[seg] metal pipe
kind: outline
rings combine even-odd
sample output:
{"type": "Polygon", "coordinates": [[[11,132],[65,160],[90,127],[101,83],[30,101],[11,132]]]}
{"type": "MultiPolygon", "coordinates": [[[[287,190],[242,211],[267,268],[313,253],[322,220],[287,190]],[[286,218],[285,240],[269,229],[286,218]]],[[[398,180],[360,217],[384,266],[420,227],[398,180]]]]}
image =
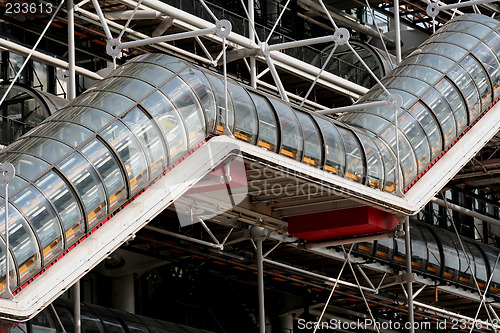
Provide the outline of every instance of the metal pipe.
{"type": "MultiPolygon", "coordinates": [[[[357,289],[359,289],[359,286],[353,283],[330,277],[305,270],[292,266],[278,262],[265,258],[262,260],[266,263],[286,269],[290,270],[309,276],[323,280],[332,283],[334,283],[357,289]]],[[[361,285],[361,289],[376,294],[378,290],[362,286],[361,285]]]]}
{"type": "MultiPolygon", "coordinates": [[[[37,60],[43,63],[56,67],[64,69],[69,69],[69,64],[65,61],[61,60],[45,54],[38,51],[34,51],[32,57],[32,58],[37,60]]],[[[25,47],[7,40],[0,38],[0,47],[27,57],[31,50],[25,47]]],[[[94,80],[101,80],[102,76],[84,68],[76,66],[75,69],[78,74],[94,80]]]]}
{"type": "Polygon", "coordinates": [[[112,40],[114,38],[113,37],[110,30],[106,20],[102,11],[99,4],[98,0],[92,0],[92,2],[98,15],[100,21],[104,31],[108,40],[112,40]]]}
{"type": "Polygon", "coordinates": [[[444,10],[458,8],[480,4],[492,2],[494,2],[494,0],[470,0],[472,1],[468,1],[459,3],[440,5],[439,8],[440,10],[444,10]]]}
{"type": "Polygon", "coordinates": [[[72,289],[73,289],[74,313],[74,333],[80,333],[81,331],[81,311],[80,306],[81,302],[80,297],[80,280],[77,280],[73,286],[72,289]]]}
{"type": "Polygon", "coordinates": [[[278,88],[281,97],[285,102],[289,102],[289,100],[285,89],[274,65],[273,61],[269,55],[269,54],[265,55],[266,61],[271,73],[275,83],[278,88]]]}
{"type": "MultiPolygon", "coordinates": [[[[340,14],[336,12],[330,10],[328,11],[334,20],[338,22],[343,26],[353,29],[361,33],[377,38],[379,38],[379,34],[377,30],[366,25],[362,25],[354,19],[340,14]]],[[[304,6],[319,12],[321,14],[323,11],[323,9],[318,3],[311,0],[299,0],[298,3],[304,6]]],[[[391,39],[386,36],[382,36],[383,40],[391,46],[395,45],[395,41],[391,39]]]]}
{"type": "Polygon", "coordinates": [[[214,27],[209,28],[198,30],[185,32],[163,36],[155,37],[142,40],[120,43],[119,46],[122,49],[148,45],[152,44],[157,43],[172,41],[187,38],[191,38],[214,33],[217,29],[214,27]]]}
{"type": "MultiPolygon", "coordinates": [[[[251,42],[255,43],[256,38],[255,31],[255,15],[254,0],[248,0],[248,11],[249,27],[248,25],[249,33],[249,38],[251,42]]],[[[250,69],[250,84],[252,88],[257,88],[257,72],[256,59],[255,55],[251,55],[249,59],[250,61],[249,65],[250,69]]]]}
{"type": "Polygon", "coordinates": [[[322,43],[334,42],[334,36],[332,35],[327,35],[329,36],[325,36],[307,39],[289,42],[281,43],[274,44],[269,46],[268,49],[270,51],[274,51],[287,49],[297,47],[312,45],[322,43]]]}
{"type": "Polygon", "coordinates": [[[5,235],[6,243],[5,241],[6,247],[5,253],[6,259],[6,294],[9,298],[13,298],[13,295],[10,286],[10,257],[9,230],[8,207],[8,182],[4,182],[4,191],[5,197],[4,202],[5,206],[4,211],[5,209],[5,235]]]}
{"type": "MultiPolygon", "coordinates": [[[[127,10],[125,11],[119,11],[107,12],[104,14],[106,19],[115,20],[128,20],[134,11],[132,10],[127,10]]],[[[135,13],[133,17],[134,20],[147,20],[156,19],[160,17],[160,15],[157,11],[145,10],[140,10],[135,13]]]]}
{"type": "Polygon", "coordinates": [[[430,201],[441,206],[450,208],[450,209],[455,211],[472,217],[477,218],[485,222],[495,225],[500,226],[500,220],[484,215],[479,213],[449,202],[446,203],[441,199],[433,197],[430,201]]]}
{"type": "Polygon", "coordinates": [[[394,0],[394,25],[395,29],[396,57],[396,63],[398,64],[400,63],[402,59],[401,50],[401,39],[400,18],[400,13],[399,0],[394,0]]]}
{"type": "Polygon", "coordinates": [[[364,110],[366,109],[380,107],[387,106],[391,103],[387,100],[383,100],[385,101],[377,101],[359,104],[354,104],[354,105],[335,108],[331,109],[317,111],[315,112],[321,114],[325,115],[328,115],[345,112],[364,110]]]}
{"type": "MultiPolygon", "coordinates": [[[[405,260],[406,262],[406,266],[407,274],[410,275],[412,274],[411,237],[410,239],[410,224],[409,217],[406,217],[406,220],[404,224],[405,236],[406,256],[405,260]]],[[[409,332],[414,333],[415,331],[414,305],[413,285],[411,280],[407,280],[407,290],[408,312],[408,316],[410,324],[409,332]]]]}
{"type": "Polygon", "coordinates": [[[313,242],[305,244],[304,248],[308,249],[323,248],[334,246],[347,244],[358,243],[366,241],[386,239],[403,237],[404,233],[399,231],[384,233],[376,235],[366,236],[336,240],[323,242],[313,242]]]}
{"type": "Polygon", "coordinates": [[[223,245],[219,245],[190,237],[172,232],[154,227],[150,226],[145,226],[143,229],[152,231],[160,233],[166,235],[178,238],[184,240],[207,246],[221,250],[223,250],[223,245]]]}
{"type": "Polygon", "coordinates": [[[263,239],[261,238],[256,239],[257,251],[257,262],[258,284],[258,291],[259,313],[259,333],[265,333],[265,310],[264,295],[263,262],[264,259],[263,254],[263,239]]]}
{"type": "MultiPolygon", "coordinates": [[[[144,0],[142,3],[151,9],[157,10],[164,14],[177,19],[176,24],[182,24],[183,21],[185,28],[189,25],[202,29],[212,27],[214,24],[169,5],[158,0],[144,0]]],[[[349,94],[355,98],[359,95],[365,94],[368,89],[335,75],[327,72],[321,73],[322,85],[328,86],[329,83],[334,86],[329,88],[341,91],[345,94],[349,94]]],[[[315,76],[319,73],[320,69],[315,66],[311,65],[280,52],[274,51],[270,53],[270,57],[275,60],[280,67],[292,66],[295,70],[296,74],[302,76],[307,75],[311,75],[315,76]]],[[[228,35],[227,40],[243,48],[256,49],[260,49],[256,43],[245,37],[232,32],[228,35]]],[[[119,0],[119,2],[128,4],[132,6],[137,3],[132,0],[119,0]]]]}

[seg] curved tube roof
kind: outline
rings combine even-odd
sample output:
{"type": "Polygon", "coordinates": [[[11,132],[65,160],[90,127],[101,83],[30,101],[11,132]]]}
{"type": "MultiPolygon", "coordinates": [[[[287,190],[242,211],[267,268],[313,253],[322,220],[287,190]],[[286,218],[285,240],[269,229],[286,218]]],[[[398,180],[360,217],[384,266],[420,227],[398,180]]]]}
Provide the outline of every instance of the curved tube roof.
{"type": "MultiPolygon", "coordinates": [[[[394,192],[396,188],[396,167],[400,167],[401,185],[408,187],[436,159],[498,98],[500,38],[496,31],[500,22],[484,16],[471,14],[461,17],[447,24],[383,80],[390,92],[403,95],[403,107],[398,110],[400,165],[396,161],[395,112],[388,106],[345,114],[339,121],[295,108],[279,100],[230,82],[227,113],[223,82],[221,77],[168,55],[156,54],[142,55],[127,63],[0,153],[0,161],[15,164],[17,175],[10,184],[9,201],[11,267],[14,286],[21,286],[121,207],[192,150],[213,135],[222,134],[227,126],[237,139],[382,191],[394,192]]],[[[359,102],[386,99],[381,87],[375,87],[359,102]]],[[[0,271],[5,281],[5,255],[1,252],[0,271]]],[[[4,208],[0,201],[0,228],[4,227],[4,208]]],[[[0,246],[5,239],[0,235],[0,246]]]]}

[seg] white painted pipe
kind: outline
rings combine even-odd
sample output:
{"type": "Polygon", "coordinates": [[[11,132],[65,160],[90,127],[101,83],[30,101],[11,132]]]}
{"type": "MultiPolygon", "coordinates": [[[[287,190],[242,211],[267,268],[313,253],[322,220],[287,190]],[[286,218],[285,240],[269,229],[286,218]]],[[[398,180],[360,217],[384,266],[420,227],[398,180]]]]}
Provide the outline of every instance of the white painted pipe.
{"type": "MultiPolygon", "coordinates": [[[[45,54],[38,51],[35,51],[32,56],[32,58],[43,63],[57,67],[65,69],[69,69],[69,65],[68,62],[61,60],[45,54]]],[[[31,50],[30,49],[20,45],[4,39],[0,38],[0,47],[18,54],[25,56],[27,56],[31,50]]],[[[81,67],[75,66],[75,71],[80,75],[96,80],[101,80],[103,77],[91,71],[81,67]]]]}

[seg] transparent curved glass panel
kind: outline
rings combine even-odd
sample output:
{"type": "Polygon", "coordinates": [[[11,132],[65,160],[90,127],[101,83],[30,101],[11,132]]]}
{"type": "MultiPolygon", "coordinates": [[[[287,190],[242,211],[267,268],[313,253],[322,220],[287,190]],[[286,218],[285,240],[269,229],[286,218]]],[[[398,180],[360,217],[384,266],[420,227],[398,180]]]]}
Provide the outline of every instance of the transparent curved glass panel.
{"type": "Polygon", "coordinates": [[[173,72],[161,66],[155,65],[157,64],[147,63],[131,62],[124,65],[117,70],[112,73],[113,77],[121,76],[136,77],[148,82],[149,83],[154,86],[159,86],[172,77],[174,74],[173,72]]]}
{"type": "Polygon", "coordinates": [[[487,264],[484,257],[482,252],[477,245],[471,242],[466,241],[466,243],[469,247],[472,259],[474,261],[475,269],[475,276],[480,288],[484,289],[489,278],[489,276],[487,268],[487,264]]]}
{"type": "Polygon", "coordinates": [[[345,172],[345,151],[343,141],[336,127],[331,122],[324,119],[320,117],[313,115],[313,117],[316,121],[323,135],[324,141],[325,157],[324,168],[325,170],[342,176],[345,172]]]}
{"type": "Polygon", "coordinates": [[[309,115],[301,112],[295,112],[298,118],[302,128],[304,137],[304,152],[302,161],[313,166],[318,167],[322,166],[322,141],[320,137],[319,131],[315,124],[309,115]]]}
{"type": "Polygon", "coordinates": [[[418,173],[421,173],[430,163],[430,146],[425,133],[421,127],[418,123],[408,112],[399,117],[399,123],[398,125],[401,131],[405,134],[413,148],[417,159],[418,173]]]}
{"type": "Polygon", "coordinates": [[[116,116],[120,116],[133,106],[136,103],[132,99],[120,94],[108,91],[93,91],[91,90],[74,100],[73,105],[77,105],[88,106],[104,110],[116,116]]]}
{"type": "MultiPolygon", "coordinates": [[[[30,227],[16,208],[9,203],[8,211],[9,227],[9,240],[10,246],[16,260],[19,280],[19,284],[23,284],[33,275],[41,269],[41,257],[38,242],[30,227]]],[[[5,235],[5,206],[3,198],[2,196],[0,199],[0,231],[2,235],[5,235]]]]}
{"type": "Polygon", "coordinates": [[[48,137],[56,139],[63,142],[69,146],[76,147],[94,135],[91,131],[81,126],[72,123],[64,122],[53,122],[44,130],[43,134],[48,137]]]}
{"type": "Polygon", "coordinates": [[[108,196],[110,211],[111,212],[121,204],[127,200],[127,191],[125,183],[125,180],[118,163],[111,153],[102,142],[97,139],[94,139],[81,150],[82,154],[88,158],[100,175],[104,182],[108,196]]]}
{"type": "MultiPolygon", "coordinates": [[[[415,179],[417,175],[417,164],[414,152],[405,135],[401,131],[398,135],[399,141],[399,155],[401,168],[403,172],[404,185],[406,186],[411,183],[411,181],[415,179]]],[[[392,148],[393,152],[397,152],[396,140],[396,136],[394,131],[394,127],[390,126],[380,135],[381,139],[382,139],[392,148]]]]}
{"type": "Polygon", "coordinates": [[[205,138],[205,119],[199,103],[193,92],[187,84],[178,77],[174,77],[166,84],[161,89],[169,98],[178,111],[186,125],[189,143],[189,147],[193,147],[205,138]]]}
{"type": "Polygon", "coordinates": [[[416,78],[421,80],[431,85],[438,81],[442,77],[442,73],[430,67],[413,64],[401,67],[400,67],[391,74],[394,76],[406,76],[416,78]]]}
{"type": "Polygon", "coordinates": [[[198,97],[200,101],[204,113],[205,111],[207,132],[213,132],[215,127],[216,117],[216,103],[215,98],[212,87],[210,83],[206,77],[203,72],[193,68],[190,68],[183,71],[179,74],[187,83],[192,89],[198,97]]]}
{"type": "MultiPolygon", "coordinates": [[[[478,45],[474,51],[473,49],[473,54],[479,59],[481,63],[486,69],[489,75],[493,89],[493,100],[496,100],[500,95],[498,88],[500,87],[500,77],[499,73],[500,67],[500,62],[498,57],[492,50],[488,41],[484,41],[484,42],[478,45]]],[[[493,33],[488,37],[493,38],[498,38],[498,35],[493,33]]]]}
{"type": "MultiPolygon", "coordinates": [[[[464,32],[469,35],[475,36],[479,39],[481,39],[487,35],[491,30],[491,28],[485,25],[481,24],[478,17],[472,18],[467,18],[465,17],[460,19],[456,22],[454,24],[450,24],[444,27],[443,31],[448,31],[454,33],[458,33],[462,36],[459,36],[463,38],[464,32]]],[[[488,22],[487,20],[483,22],[488,22]]]]}
{"type": "Polygon", "coordinates": [[[281,132],[281,148],[279,153],[281,154],[297,160],[301,160],[304,146],[302,130],[294,111],[287,105],[274,99],[270,99],[270,101],[278,115],[281,132]]]}
{"type": "MultiPolygon", "coordinates": [[[[5,249],[6,245],[3,238],[3,233],[1,238],[0,236],[0,295],[4,293],[6,285],[7,280],[6,275],[7,270],[6,269],[6,262],[5,249]]],[[[10,270],[9,275],[9,283],[11,291],[18,287],[17,268],[13,260],[13,255],[9,251],[9,266],[10,270]]]]}
{"type": "Polygon", "coordinates": [[[41,244],[43,260],[47,263],[53,261],[63,250],[65,246],[61,226],[56,214],[46,198],[33,186],[29,186],[12,198],[13,203],[23,212],[36,233],[41,244]]]}
{"type": "Polygon", "coordinates": [[[32,180],[46,171],[50,168],[49,164],[34,156],[17,153],[6,153],[1,156],[3,163],[8,162],[14,165],[16,174],[22,176],[28,180],[32,180]]]}
{"type": "Polygon", "coordinates": [[[143,99],[147,95],[153,91],[155,87],[141,80],[135,79],[131,77],[113,77],[106,80],[106,84],[104,86],[105,89],[119,92],[127,96],[135,101],[139,101],[143,99]]]}
{"type": "Polygon", "coordinates": [[[468,50],[472,49],[479,41],[479,39],[472,36],[468,34],[455,31],[453,32],[442,32],[441,34],[437,35],[436,42],[445,41],[445,42],[455,44],[464,48],[468,50]]]}
{"type": "MultiPolygon", "coordinates": [[[[16,174],[9,184],[9,189],[8,187],[9,193],[9,197],[11,197],[16,194],[19,190],[27,186],[28,183],[23,179],[19,177],[20,176],[16,174]]],[[[3,160],[1,156],[0,155],[0,160],[3,160]]],[[[3,186],[0,185],[0,190],[3,186]]]]}
{"type": "Polygon", "coordinates": [[[169,159],[170,163],[173,163],[186,154],[188,147],[188,143],[185,126],[179,114],[168,98],[161,92],[157,91],[143,101],[142,104],[153,116],[164,136],[168,145],[169,159]]]}
{"type": "Polygon", "coordinates": [[[455,63],[455,62],[448,58],[444,56],[435,54],[423,53],[419,53],[407,58],[408,63],[419,64],[434,68],[435,69],[444,73],[448,71],[455,63]]]}
{"type": "Polygon", "coordinates": [[[469,115],[469,121],[476,118],[479,114],[481,109],[481,104],[478,91],[476,85],[471,77],[460,65],[456,65],[448,74],[454,84],[456,84],[467,102],[467,107],[469,115]]]}
{"type": "Polygon", "coordinates": [[[62,114],[58,118],[63,119],[70,121],[79,123],[97,132],[103,128],[111,123],[115,118],[109,114],[105,112],[95,108],[79,106],[80,107],[74,107],[67,109],[61,110],[62,114]]]}
{"type": "MultiPolygon", "coordinates": [[[[397,163],[395,154],[392,151],[383,141],[376,137],[373,137],[372,140],[377,146],[379,150],[381,155],[385,173],[384,178],[383,190],[390,193],[394,192],[397,184],[396,179],[396,167],[397,163]]],[[[402,177],[402,171],[399,172],[400,177],[402,177]]]]}
{"type": "Polygon", "coordinates": [[[345,129],[341,127],[337,127],[338,130],[343,139],[345,147],[346,158],[345,177],[355,181],[361,183],[363,182],[365,170],[364,167],[363,153],[357,139],[353,133],[349,130],[345,129]]]}
{"type": "Polygon", "coordinates": [[[133,194],[148,184],[148,168],[146,159],[139,143],[131,131],[120,121],[116,121],[103,131],[102,135],[107,141],[114,148],[126,170],[131,193],[133,194]]]}
{"type": "Polygon", "coordinates": [[[59,165],[60,170],[64,173],[67,178],[76,189],[83,203],[86,213],[86,218],[89,232],[96,224],[101,222],[106,217],[107,211],[106,197],[102,182],[94,169],[88,161],[81,155],[77,152],[75,152],[62,162],[59,165]]]}
{"type": "Polygon", "coordinates": [[[146,116],[139,108],[134,108],[122,119],[129,127],[136,136],[141,144],[146,154],[148,161],[150,176],[149,175],[151,181],[160,174],[167,168],[168,162],[161,136],[158,129],[151,119],[146,116]]]}
{"type": "Polygon", "coordinates": [[[455,86],[449,82],[447,78],[443,78],[435,87],[442,95],[445,98],[454,114],[457,127],[457,133],[460,133],[467,127],[468,119],[466,106],[462,97],[462,96],[455,86]]]}
{"type": "Polygon", "coordinates": [[[384,175],[385,171],[379,150],[371,138],[359,132],[356,132],[362,144],[366,159],[366,179],[365,184],[373,188],[382,189],[384,182],[384,175]]]}
{"type": "Polygon", "coordinates": [[[257,113],[253,102],[245,89],[238,85],[228,82],[228,87],[231,93],[233,99],[234,105],[235,120],[234,135],[237,138],[248,143],[255,144],[257,139],[258,125],[257,113]]]}
{"type": "Polygon", "coordinates": [[[439,276],[441,271],[441,267],[442,263],[440,250],[438,245],[438,241],[434,235],[430,230],[425,227],[419,227],[425,241],[428,252],[428,260],[426,270],[427,273],[439,276]]]}
{"type": "Polygon", "coordinates": [[[85,222],[76,197],[65,181],[59,175],[52,171],[36,182],[36,185],[50,201],[57,212],[62,222],[67,246],[71,245],[84,235],[85,229],[85,222]]]}
{"type": "Polygon", "coordinates": [[[277,120],[275,115],[267,99],[261,96],[251,92],[249,92],[250,96],[255,104],[258,115],[259,121],[259,125],[258,129],[259,131],[257,145],[271,151],[276,152],[278,141],[278,135],[277,120]]]}
{"type": "Polygon", "coordinates": [[[177,72],[186,67],[185,63],[184,63],[178,58],[166,54],[151,53],[139,56],[132,61],[139,62],[148,62],[163,66],[167,68],[173,72],[177,72]]]}
{"type": "MultiPolygon", "coordinates": [[[[457,61],[467,54],[467,50],[460,46],[455,45],[447,43],[434,42],[436,43],[428,43],[424,46],[420,48],[426,53],[443,55],[449,57],[454,60],[457,61]]],[[[473,44],[477,43],[476,39],[473,44]]]]}
{"type": "MultiPolygon", "coordinates": [[[[342,121],[351,125],[369,130],[377,134],[381,133],[385,129],[390,126],[395,126],[385,119],[370,113],[354,113],[354,112],[342,117],[342,121]]],[[[367,112],[371,112],[368,109],[367,112]]]]}
{"type": "Polygon", "coordinates": [[[428,251],[426,242],[424,238],[420,229],[413,226],[410,231],[411,237],[411,245],[412,249],[411,254],[411,264],[414,269],[421,271],[425,271],[427,267],[428,257],[428,251]]]}
{"type": "Polygon", "coordinates": [[[455,118],[453,113],[450,107],[447,102],[438,91],[432,88],[429,92],[422,96],[422,101],[426,103],[429,108],[435,115],[439,122],[441,126],[444,139],[445,146],[447,146],[456,138],[457,134],[457,126],[455,118]]]}
{"type": "Polygon", "coordinates": [[[70,147],[60,142],[51,139],[45,138],[32,138],[24,139],[22,144],[18,146],[18,150],[35,155],[41,158],[43,158],[52,163],[55,163],[59,161],[66,155],[73,151],[70,147]]]}
{"type": "Polygon", "coordinates": [[[482,104],[482,110],[488,106],[492,103],[492,96],[490,84],[487,73],[486,73],[481,65],[471,56],[467,56],[460,64],[466,69],[473,79],[479,92],[482,104]]]}
{"type": "MultiPolygon", "coordinates": [[[[217,77],[208,73],[205,73],[206,76],[212,84],[215,94],[218,106],[216,131],[221,134],[224,130],[226,125],[226,116],[225,93],[224,84],[219,77],[217,77]]],[[[233,131],[234,125],[234,120],[232,99],[229,91],[227,91],[228,97],[227,107],[228,109],[229,129],[233,131]]]]}
{"type": "Polygon", "coordinates": [[[431,159],[435,159],[439,155],[443,149],[443,141],[439,126],[437,121],[428,108],[417,102],[409,111],[413,116],[417,120],[424,130],[430,147],[431,159]]]}
{"type": "Polygon", "coordinates": [[[408,77],[396,77],[395,79],[390,81],[386,86],[389,87],[399,89],[404,91],[409,92],[418,96],[422,95],[430,86],[424,82],[420,80],[408,77]]]}

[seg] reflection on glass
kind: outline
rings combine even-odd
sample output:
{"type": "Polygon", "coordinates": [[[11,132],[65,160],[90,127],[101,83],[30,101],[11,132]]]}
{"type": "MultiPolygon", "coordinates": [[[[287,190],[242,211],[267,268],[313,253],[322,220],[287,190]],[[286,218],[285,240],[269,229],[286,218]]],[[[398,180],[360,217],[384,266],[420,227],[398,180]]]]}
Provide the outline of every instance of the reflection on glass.
{"type": "Polygon", "coordinates": [[[15,153],[6,153],[1,156],[2,163],[8,162],[14,165],[16,174],[23,176],[26,179],[30,180],[34,179],[42,173],[49,169],[50,165],[40,159],[33,156],[15,153]]]}
{"type": "Polygon", "coordinates": [[[136,136],[141,144],[147,156],[151,180],[163,172],[168,164],[168,159],[165,152],[163,143],[158,128],[154,125],[153,121],[146,116],[139,108],[134,108],[122,119],[129,127],[136,136]]]}
{"type": "Polygon", "coordinates": [[[364,168],[364,164],[363,157],[359,143],[354,134],[350,131],[341,127],[337,127],[343,139],[345,147],[346,157],[346,161],[345,176],[357,182],[363,183],[364,168]]]}
{"type": "Polygon", "coordinates": [[[99,173],[104,182],[107,191],[110,210],[111,211],[127,199],[127,193],[124,178],[120,170],[118,163],[106,147],[97,139],[95,139],[81,150],[82,154],[86,156],[90,161],[99,173]]]}
{"type": "Polygon", "coordinates": [[[374,188],[381,189],[383,188],[384,178],[384,169],[380,154],[377,147],[371,139],[367,136],[359,132],[355,133],[359,137],[365,152],[367,169],[366,174],[366,185],[374,188]]]}
{"type": "Polygon", "coordinates": [[[324,138],[325,156],[325,163],[324,168],[325,170],[342,176],[345,172],[345,153],[343,141],[336,127],[329,121],[317,116],[313,116],[320,128],[324,138]]]}
{"type": "Polygon", "coordinates": [[[172,104],[162,92],[155,92],[141,103],[151,114],[152,114],[160,129],[162,131],[167,142],[169,154],[169,161],[173,163],[183,156],[184,156],[187,151],[187,138],[185,126],[179,114],[172,104]]]}
{"type": "MultiPolygon", "coordinates": [[[[9,203],[8,211],[9,227],[9,242],[17,263],[17,270],[19,274],[20,284],[24,283],[33,275],[41,269],[41,262],[40,251],[38,243],[32,230],[17,209],[15,208],[9,203]]],[[[0,231],[4,236],[5,232],[5,205],[2,197],[0,200],[0,231]]]]}
{"type": "Polygon", "coordinates": [[[88,107],[74,107],[68,110],[64,110],[64,112],[61,116],[61,120],[62,119],[79,123],[85,126],[90,128],[96,132],[100,130],[104,127],[110,124],[114,119],[114,117],[107,113],[103,111],[94,108],[88,107]]]}
{"type": "Polygon", "coordinates": [[[116,121],[102,132],[103,137],[110,143],[117,153],[125,167],[129,183],[131,193],[133,194],[147,185],[148,181],[148,169],[145,157],[140,145],[135,137],[129,129],[120,121],[116,121]]]}
{"type": "Polygon", "coordinates": [[[277,113],[279,118],[280,125],[282,136],[282,138],[280,154],[284,155],[297,160],[302,160],[303,142],[302,130],[294,111],[287,105],[274,99],[270,99],[270,101],[277,113]]]}
{"type": "Polygon", "coordinates": [[[36,183],[37,187],[41,189],[43,193],[50,201],[57,212],[62,222],[67,246],[71,245],[82,236],[85,231],[85,226],[84,219],[75,196],[69,187],[63,179],[53,171],[51,171],[36,183]]]}
{"type": "Polygon", "coordinates": [[[50,262],[56,258],[64,250],[64,244],[62,234],[62,230],[58,219],[53,209],[47,200],[37,189],[32,186],[30,186],[19,193],[13,199],[14,204],[22,211],[37,234],[41,245],[43,258],[46,263],[50,262]]]}
{"type": "Polygon", "coordinates": [[[200,105],[190,87],[182,80],[178,77],[174,77],[165,85],[161,89],[170,99],[176,108],[186,124],[189,143],[189,147],[193,147],[205,138],[205,119],[200,105]]]}
{"type": "Polygon", "coordinates": [[[271,151],[276,152],[277,145],[278,141],[278,137],[277,120],[275,115],[267,99],[259,95],[249,92],[250,95],[256,107],[257,113],[258,113],[259,123],[258,130],[259,128],[259,133],[257,145],[271,151]]]}
{"type": "Polygon", "coordinates": [[[232,83],[228,83],[228,88],[230,89],[234,104],[235,122],[234,136],[238,139],[252,144],[256,144],[258,126],[257,113],[254,105],[245,89],[238,85],[232,83]]]}
{"type": "MultiPolygon", "coordinates": [[[[208,73],[205,73],[210,82],[211,82],[216,94],[218,107],[218,111],[217,116],[218,122],[216,128],[216,132],[220,134],[223,133],[226,125],[226,117],[225,92],[224,85],[220,78],[217,77],[208,73]]],[[[228,106],[229,129],[232,131],[234,127],[234,123],[233,108],[232,99],[229,91],[227,91],[228,97],[227,108],[228,106]]]]}
{"type": "Polygon", "coordinates": [[[301,112],[296,112],[296,114],[302,127],[304,138],[304,149],[303,162],[317,167],[321,166],[322,164],[321,158],[322,154],[322,141],[321,141],[318,129],[314,123],[309,115],[301,112]]]}
{"type": "Polygon", "coordinates": [[[75,187],[82,199],[86,213],[88,226],[89,230],[105,218],[107,211],[106,198],[102,182],[101,181],[96,172],[89,162],[76,151],[65,160],[58,165],[60,169],[75,187]]]}

